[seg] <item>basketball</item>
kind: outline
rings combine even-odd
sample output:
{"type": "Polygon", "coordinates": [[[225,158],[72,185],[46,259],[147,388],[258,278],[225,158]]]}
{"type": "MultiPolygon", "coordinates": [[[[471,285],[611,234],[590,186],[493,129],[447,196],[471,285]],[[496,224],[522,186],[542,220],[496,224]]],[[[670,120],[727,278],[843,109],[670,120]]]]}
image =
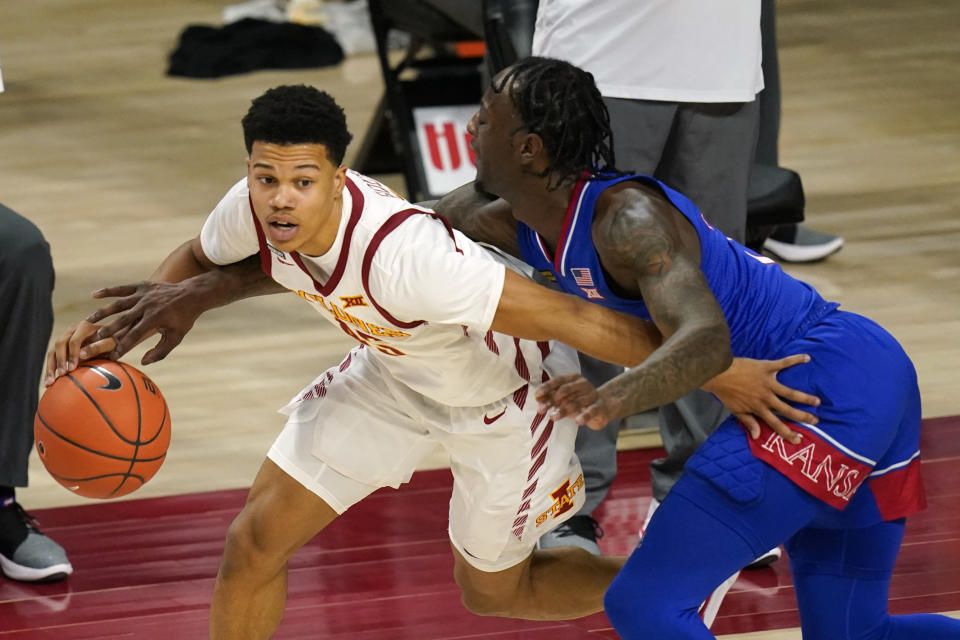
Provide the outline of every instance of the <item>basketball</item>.
{"type": "Polygon", "coordinates": [[[99,359],[80,363],[76,369],[57,379],[41,396],[34,424],[35,447],[46,469],[57,482],[76,494],[90,498],[107,499],[126,495],[138,489],[155,475],[163,463],[171,437],[170,418],[166,402],[158,387],[144,374],[133,366],[109,360],[99,359]]]}

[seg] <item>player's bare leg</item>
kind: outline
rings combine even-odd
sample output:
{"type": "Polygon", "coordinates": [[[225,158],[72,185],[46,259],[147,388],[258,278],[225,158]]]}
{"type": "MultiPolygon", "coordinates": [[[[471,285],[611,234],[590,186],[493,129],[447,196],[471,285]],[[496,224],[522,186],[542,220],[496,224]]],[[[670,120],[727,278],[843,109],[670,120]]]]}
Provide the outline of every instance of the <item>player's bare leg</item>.
{"type": "Polygon", "coordinates": [[[540,620],[574,619],[602,611],[604,593],[625,561],[625,557],[596,556],[577,547],[562,547],[535,551],[520,564],[499,572],[483,572],[470,565],[454,547],[455,578],[461,589],[463,603],[471,612],[481,615],[540,620]]]}
{"type": "Polygon", "coordinates": [[[287,564],[291,555],[337,517],[337,513],[319,497],[305,488],[270,460],[266,458],[252,486],[246,505],[231,525],[214,589],[210,617],[210,637],[214,640],[248,640],[269,638],[279,624],[284,611],[287,585],[287,564]]]}

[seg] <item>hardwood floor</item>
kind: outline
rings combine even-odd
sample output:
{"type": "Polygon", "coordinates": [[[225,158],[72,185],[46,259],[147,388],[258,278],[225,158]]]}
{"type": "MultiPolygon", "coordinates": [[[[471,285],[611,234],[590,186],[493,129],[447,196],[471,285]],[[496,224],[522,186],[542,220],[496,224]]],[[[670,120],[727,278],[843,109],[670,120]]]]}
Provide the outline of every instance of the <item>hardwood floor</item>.
{"type": "MultiPolygon", "coordinates": [[[[523,638],[566,640],[616,639],[604,613],[569,621],[522,621],[473,616],[460,604],[446,532],[446,516],[451,477],[445,470],[421,471],[399,490],[382,489],[338,519],[291,558],[286,615],[275,635],[276,639],[371,640],[516,640],[523,638]]],[[[110,501],[36,511],[46,530],[69,549],[76,572],[67,581],[46,585],[26,585],[0,579],[0,637],[21,640],[131,639],[204,638],[210,594],[227,526],[245,500],[245,491],[236,489],[127,501],[110,501]]],[[[890,588],[890,611],[896,614],[960,610],[960,509],[960,488],[954,471],[960,455],[960,417],[927,420],[924,431],[924,470],[930,507],[910,520],[890,588]]],[[[742,573],[723,602],[712,630],[721,637],[757,640],[798,640],[798,612],[786,559],[769,568],[742,573]]],[[[599,543],[608,554],[630,553],[650,498],[649,462],[662,454],[661,448],[620,452],[618,478],[601,508],[595,513],[605,532],[599,543]]]]}
{"type": "MultiPolygon", "coordinates": [[[[49,0],[0,5],[0,53],[6,92],[0,95],[0,201],[36,222],[51,244],[57,272],[55,334],[98,306],[88,295],[96,287],[144,279],[170,250],[197,233],[205,215],[245,168],[239,121],[251,98],[277,83],[311,83],[332,92],[345,108],[356,140],[346,159],[350,163],[383,89],[375,57],[360,53],[336,67],[296,71],[266,71],[210,81],[165,77],[166,58],[186,24],[219,22],[223,2],[197,0],[133,3],[116,0],[49,0]]],[[[778,5],[783,104],[780,164],[798,171],[804,180],[809,227],[846,237],[846,247],[824,263],[786,268],[847,308],[873,317],[900,339],[917,364],[927,417],[960,415],[960,81],[960,8],[955,0],[848,0],[782,0],[778,5]]],[[[174,440],[162,471],[131,500],[247,487],[283,420],[273,412],[319,371],[340,359],[350,343],[290,295],[244,302],[209,313],[169,359],[146,370],[163,390],[172,409],[174,440]]],[[[198,572],[189,592],[155,591],[180,609],[146,620],[137,637],[167,637],[172,618],[201,634],[212,560],[220,548],[214,538],[202,544],[184,539],[178,553],[207,558],[200,566],[172,556],[158,561],[161,572],[198,572]]],[[[92,585],[99,612],[114,616],[131,602],[120,595],[130,576],[95,572],[100,545],[95,535],[78,555],[77,582],[92,585]]],[[[94,503],[72,495],[51,480],[34,457],[29,488],[18,493],[28,509],[81,505],[95,514],[90,528],[123,503],[94,503]]],[[[35,602],[36,590],[1,582],[0,609],[44,616],[49,602],[35,602]]],[[[307,595],[286,625],[302,634],[314,635],[315,609],[307,595]]],[[[628,529],[643,505],[644,480],[627,490],[627,473],[618,485],[634,514],[621,522],[628,529]]],[[[587,637],[583,626],[563,631],[530,628],[525,637],[587,637]]],[[[752,631],[732,638],[798,639],[796,630],[752,631]]],[[[78,637],[130,637],[120,621],[78,637]]],[[[407,599],[399,598],[384,616],[398,620],[407,599]]],[[[447,553],[441,534],[423,552],[447,553]]],[[[142,547],[115,552],[132,558],[153,543],[142,538],[142,547]]],[[[436,601],[457,603],[448,592],[425,605],[437,612],[436,601]]],[[[398,175],[378,176],[396,189],[404,188],[398,175]]],[[[950,598],[936,600],[941,611],[960,607],[950,598]]],[[[293,588],[310,590],[316,580],[302,577],[293,588]]],[[[927,583],[921,565],[909,585],[927,583]]],[[[746,630],[721,619],[722,632],[746,630]]],[[[40,630],[33,637],[66,637],[40,630]]],[[[449,578],[429,573],[436,586],[449,578]]],[[[95,615],[74,606],[72,615],[95,615]]],[[[144,347],[127,359],[136,363],[144,347]]]]}

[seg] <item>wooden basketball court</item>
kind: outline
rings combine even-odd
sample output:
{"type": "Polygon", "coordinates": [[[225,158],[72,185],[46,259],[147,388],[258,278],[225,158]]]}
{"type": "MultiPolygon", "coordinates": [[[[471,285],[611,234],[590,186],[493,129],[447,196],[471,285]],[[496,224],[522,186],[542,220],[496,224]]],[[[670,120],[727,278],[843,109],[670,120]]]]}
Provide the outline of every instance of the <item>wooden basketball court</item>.
{"type": "MultiPolygon", "coordinates": [[[[245,501],[243,488],[37,510],[46,530],[70,550],[76,573],[65,582],[48,585],[26,585],[0,581],[0,637],[67,640],[114,638],[158,640],[205,637],[208,602],[227,526],[245,501]]],[[[419,471],[400,491],[381,490],[345,514],[299,552],[291,561],[287,613],[275,637],[287,639],[394,640],[457,639],[509,640],[523,638],[567,640],[617,637],[603,613],[574,621],[536,622],[476,617],[461,607],[445,528],[451,477],[446,470],[419,471]]],[[[896,613],[960,610],[960,543],[960,492],[954,476],[960,457],[960,418],[929,419],[925,425],[923,470],[928,490],[929,509],[910,520],[891,588],[890,609],[896,613]]],[[[778,640],[799,638],[797,609],[786,560],[765,569],[743,573],[722,604],[713,631],[724,636],[778,640]]],[[[649,461],[663,452],[660,448],[620,452],[618,480],[596,516],[606,530],[600,544],[606,553],[627,555],[636,543],[637,530],[650,500],[649,461]]]]}
{"type": "MultiPolygon", "coordinates": [[[[917,364],[928,426],[924,471],[932,499],[929,510],[911,522],[892,597],[894,611],[960,611],[959,482],[953,478],[960,407],[960,86],[960,7],[952,0],[826,2],[822,0],[781,0],[778,11],[783,101],[781,162],[804,178],[809,226],[846,237],[846,248],[824,263],[786,268],[850,310],[873,317],[900,339],[917,364]]],[[[374,55],[358,54],[331,68],[196,80],[165,77],[166,57],[187,24],[220,22],[221,1],[144,2],[49,0],[0,8],[0,59],[7,91],[0,95],[0,201],[36,222],[52,246],[57,273],[55,334],[97,306],[88,293],[97,287],[144,279],[169,251],[196,233],[213,204],[245,171],[239,120],[252,98],[278,83],[309,83],[330,91],[345,108],[356,140],[346,159],[351,161],[383,88],[374,55]]],[[[32,586],[0,580],[0,636],[20,638],[106,638],[203,637],[209,594],[225,529],[283,420],[275,411],[307,381],[340,358],[351,343],[292,296],[273,296],[218,309],[203,318],[171,358],[146,369],[166,395],[173,415],[173,443],[162,472],[129,500],[101,503],[75,497],[52,481],[34,458],[29,488],[18,492],[19,499],[67,549],[78,571],[60,585],[32,586]]],[[[614,638],[603,616],[554,625],[477,618],[461,610],[452,580],[444,526],[448,475],[443,469],[420,474],[402,491],[379,493],[298,555],[286,622],[278,638],[614,638]]],[[[717,632],[755,638],[799,638],[786,563],[742,579],[721,610],[717,632]]],[[[657,450],[623,451],[623,470],[601,517],[608,551],[627,551],[650,494],[645,465],[657,450]]],[[[402,190],[398,175],[377,176],[402,190]]],[[[443,467],[442,458],[430,458],[424,467],[443,467]]],[[[143,347],[127,360],[137,363],[143,347]]]]}

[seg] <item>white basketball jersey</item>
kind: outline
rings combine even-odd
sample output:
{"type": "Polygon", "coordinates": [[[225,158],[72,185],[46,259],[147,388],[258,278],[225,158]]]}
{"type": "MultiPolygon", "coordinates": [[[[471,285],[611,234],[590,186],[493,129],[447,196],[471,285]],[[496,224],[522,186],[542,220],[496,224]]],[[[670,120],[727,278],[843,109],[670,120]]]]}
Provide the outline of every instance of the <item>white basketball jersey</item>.
{"type": "Polygon", "coordinates": [[[548,344],[518,339],[489,331],[502,292],[505,268],[490,253],[451,228],[446,221],[429,210],[412,205],[375,180],[348,169],[344,189],[341,219],[336,240],[324,255],[315,257],[283,252],[270,245],[253,211],[245,178],[236,184],[210,214],[200,234],[204,253],[216,264],[229,264],[259,252],[263,270],[276,281],[299,296],[333,324],[369,349],[397,381],[436,401],[451,406],[483,406],[506,396],[530,382],[540,384],[542,360],[549,351],[548,344]]]}

